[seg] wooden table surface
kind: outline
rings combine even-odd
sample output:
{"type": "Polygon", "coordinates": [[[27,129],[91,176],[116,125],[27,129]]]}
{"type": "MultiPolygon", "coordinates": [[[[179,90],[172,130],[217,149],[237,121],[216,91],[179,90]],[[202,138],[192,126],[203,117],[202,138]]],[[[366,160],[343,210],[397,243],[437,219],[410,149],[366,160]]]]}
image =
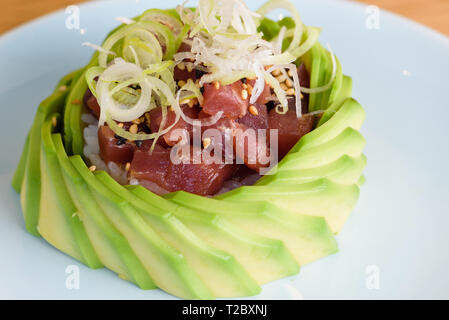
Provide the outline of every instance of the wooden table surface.
{"type": "MultiPolygon", "coordinates": [[[[380,7],[402,15],[424,24],[449,36],[449,0],[359,0],[362,2],[372,5],[376,5],[380,7]]],[[[64,8],[77,2],[84,2],[89,0],[0,0],[0,34],[1,34],[23,23],[42,15],[58,9],[64,8]]]]}

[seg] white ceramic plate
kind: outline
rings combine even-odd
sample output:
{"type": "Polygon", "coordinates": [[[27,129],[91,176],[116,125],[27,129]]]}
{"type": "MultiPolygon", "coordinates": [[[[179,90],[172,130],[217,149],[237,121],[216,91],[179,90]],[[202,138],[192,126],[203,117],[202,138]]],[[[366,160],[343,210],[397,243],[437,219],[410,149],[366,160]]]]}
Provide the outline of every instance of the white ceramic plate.
{"type": "MultiPolygon", "coordinates": [[[[355,211],[338,237],[340,253],[303,267],[299,275],[264,285],[262,294],[254,299],[338,299],[449,298],[449,141],[449,39],[420,25],[383,11],[379,15],[379,29],[373,28],[376,14],[363,5],[343,1],[295,0],[305,23],[323,27],[321,42],[330,44],[342,62],[344,73],[354,77],[354,97],[360,101],[367,111],[367,119],[363,131],[368,143],[366,151],[369,161],[366,171],[367,180],[355,211]]],[[[44,241],[26,233],[19,204],[19,198],[10,186],[10,181],[38,103],[49,94],[61,76],[86,63],[93,51],[80,45],[84,41],[100,43],[109,30],[119,23],[113,17],[120,16],[132,17],[146,9],[160,6],[173,7],[178,1],[127,1],[95,2],[80,6],[80,26],[85,32],[66,29],[67,14],[62,11],[37,20],[0,37],[0,144],[0,298],[87,299],[167,299],[174,298],[159,290],[143,291],[106,270],[91,270],[53,248],[44,241]],[[67,290],[67,266],[79,266],[80,290],[67,290]]],[[[251,8],[256,9],[260,1],[248,1],[251,8]]]]}

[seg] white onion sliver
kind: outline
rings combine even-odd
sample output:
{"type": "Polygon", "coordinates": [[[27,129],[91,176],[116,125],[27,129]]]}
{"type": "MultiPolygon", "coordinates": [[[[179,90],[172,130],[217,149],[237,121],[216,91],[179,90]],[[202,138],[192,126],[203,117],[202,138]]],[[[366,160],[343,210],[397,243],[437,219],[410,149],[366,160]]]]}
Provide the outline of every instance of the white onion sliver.
{"type": "Polygon", "coordinates": [[[116,62],[106,69],[99,79],[97,86],[97,93],[99,97],[99,103],[101,110],[99,125],[103,125],[106,120],[107,113],[115,120],[122,122],[128,122],[136,119],[146,112],[150,104],[152,92],[152,88],[150,84],[143,75],[143,70],[138,66],[134,64],[126,62],[116,62]],[[112,96],[110,88],[111,82],[118,81],[123,81],[136,78],[136,82],[141,86],[141,95],[138,102],[132,107],[118,103],[112,96]]]}
{"type": "Polygon", "coordinates": [[[116,55],[116,53],[105,49],[98,45],[90,43],[91,42],[86,42],[82,43],[82,46],[90,47],[96,50],[97,51],[108,54],[109,55],[116,55]]]}
{"type": "Polygon", "coordinates": [[[133,20],[129,18],[121,16],[118,16],[114,19],[124,24],[128,24],[127,25],[135,23],[136,21],[133,20]]]}

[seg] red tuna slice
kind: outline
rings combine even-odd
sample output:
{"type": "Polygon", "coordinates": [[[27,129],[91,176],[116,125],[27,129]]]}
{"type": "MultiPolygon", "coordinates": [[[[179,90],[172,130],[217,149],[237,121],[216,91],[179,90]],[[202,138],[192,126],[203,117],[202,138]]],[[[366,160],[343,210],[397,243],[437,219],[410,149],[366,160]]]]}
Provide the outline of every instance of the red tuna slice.
{"type": "MultiPolygon", "coordinates": [[[[235,120],[222,116],[215,124],[208,126],[201,126],[201,135],[202,139],[206,138],[210,138],[214,150],[221,149],[221,152],[224,159],[226,157],[230,160],[234,160],[235,156],[234,151],[232,154],[226,155],[226,130],[230,130],[228,136],[228,150],[233,151],[232,130],[236,128],[239,124],[235,120]]],[[[199,119],[206,119],[211,117],[211,116],[202,111],[199,114],[199,119]]]]}
{"type": "Polygon", "coordinates": [[[88,88],[83,99],[84,104],[91,113],[98,119],[99,119],[101,110],[97,100],[96,98],[88,88]]]}
{"type": "MultiPolygon", "coordinates": [[[[244,163],[248,167],[256,171],[270,165],[264,160],[269,153],[267,139],[260,140],[258,130],[268,130],[268,119],[267,106],[260,104],[253,105],[257,111],[257,116],[248,112],[242,119],[234,120],[223,117],[218,120],[216,124],[203,128],[203,138],[208,135],[207,129],[217,129],[221,134],[221,139],[217,142],[215,136],[211,136],[212,142],[215,146],[221,146],[223,157],[225,154],[225,132],[229,129],[229,136],[234,152],[232,157],[238,156],[244,163]]],[[[204,112],[200,112],[199,118],[208,117],[204,112]]]]}
{"type": "Polygon", "coordinates": [[[223,110],[223,116],[233,119],[241,118],[246,115],[249,103],[249,95],[244,97],[243,91],[245,90],[242,81],[238,81],[229,85],[223,86],[216,83],[204,85],[204,96],[203,111],[210,115],[214,115],[223,110]]]}
{"type": "Polygon", "coordinates": [[[142,185],[159,194],[164,191],[171,192],[182,190],[200,195],[213,195],[221,189],[224,183],[234,173],[234,166],[223,164],[207,164],[203,163],[197,164],[193,164],[193,156],[194,148],[191,148],[191,158],[190,163],[185,163],[176,164],[171,161],[170,156],[170,149],[167,149],[157,144],[151,154],[149,151],[141,150],[136,151],[130,170],[131,177],[140,181],[142,185]]]}
{"type": "Polygon", "coordinates": [[[235,169],[235,166],[231,164],[218,163],[207,163],[193,164],[193,156],[194,152],[201,152],[201,148],[193,147],[191,149],[191,159],[190,163],[183,163],[177,164],[171,163],[166,178],[170,191],[177,191],[182,190],[203,196],[216,194],[223,186],[225,181],[231,177],[235,169]]]}
{"type": "MultiPolygon", "coordinates": [[[[142,148],[136,151],[130,167],[130,177],[134,179],[151,182],[157,185],[161,189],[167,190],[166,180],[165,179],[170,163],[170,150],[156,144],[154,149],[150,154],[149,148],[142,148]]],[[[156,190],[155,188],[148,189],[161,195],[161,192],[156,190]]],[[[146,187],[149,185],[141,184],[146,187]]]]}
{"type": "MultiPolygon", "coordinates": [[[[192,125],[186,122],[181,118],[180,118],[173,128],[168,131],[162,138],[157,141],[163,146],[173,146],[180,142],[181,138],[176,130],[185,130],[186,133],[191,139],[193,135],[193,129],[192,125]]],[[[151,132],[155,133],[158,132],[161,125],[162,119],[162,108],[156,108],[150,112],[150,119],[151,121],[150,126],[151,132]]],[[[190,118],[194,119],[198,119],[199,108],[195,107],[191,108],[186,105],[182,105],[181,108],[184,114],[190,118]]],[[[175,122],[176,118],[176,113],[169,109],[167,112],[167,118],[166,123],[163,129],[167,128],[175,122]]]]}
{"type": "Polygon", "coordinates": [[[260,135],[257,129],[249,128],[245,125],[239,124],[238,129],[233,131],[233,139],[235,152],[237,157],[242,160],[247,167],[255,171],[259,171],[259,170],[270,166],[270,152],[266,137],[267,134],[265,130],[266,135],[260,135]]]}
{"type": "Polygon", "coordinates": [[[259,134],[258,130],[264,130],[265,134],[265,137],[268,137],[268,113],[266,105],[256,103],[254,106],[257,111],[256,116],[249,112],[246,116],[238,120],[240,131],[237,133],[254,133],[253,141],[245,136],[239,138],[237,134],[234,138],[234,146],[238,157],[243,160],[246,166],[251,169],[257,171],[270,165],[270,163],[265,161],[269,154],[269,143],[267,138],[263,139],[262,134],[259,140],[259,134]]]}
{"type": "Polygon", "coordinates": [[[261,129],[267,129],[268,127],[268,116],[267,105],[257,103],[253,105],[257,113],[258,114],[253,114],[249,112],[242,118],[238,120],[238,123],[242,124],[249,128],[256,129],[254,130],[261,129]]]}
{"type": "Polygon", "coordinates": [[[276,112],[276,109],[272,109],[269,113],[269,129],[278,129],[278,149],[279,159],[283,158],[300,139],[300,138],[313,130],[315,123],[315,115],[305,114],[300,118],[298,119],[294,108],[290,108],[286,114],[280,114],[276,112]]]}
{"type": "Polygon", "coordinates": [[[181,70],[179,65],[175,67],[174,72],[174,79],[176,82],[181,81],[181,80],[186,82],[190,79],[195,82],[197,78],[196,75],[196,69],[191,69],[193,70],[189,71],[188,68],[184,65],[181,70]]]}
{"type": "MultiPolygon", "coordinates": [[[[258,98],[256,102],[256,103],[261,104],[266,104],[270,101],[271,93],[271,89],[269,85],[265,82],[265,86],[264,89],[261,94],[258,98]]],[[[254,88],[256,81],[257,80],[247,80],[247,84],[254,88]]]]}
{"type": "Polygon", "coordinates": [[[118,139],[113,131],[109,127],[105,126],[101,126],[98,131],[98,135],[100,150],[100,156],[106,163],[110,162],[114,162],[118,164],[125,164],[133,160],[134,151],[136,147],[134,144],[124,139],[118,139]]]}
{"type": "Polygon", "coordinates": [[[310,78],[307,70],[305,65],[302,63],[299,68],[297,68],[299,78],[301,87],[309,88],[310,86],[310,78]]]}

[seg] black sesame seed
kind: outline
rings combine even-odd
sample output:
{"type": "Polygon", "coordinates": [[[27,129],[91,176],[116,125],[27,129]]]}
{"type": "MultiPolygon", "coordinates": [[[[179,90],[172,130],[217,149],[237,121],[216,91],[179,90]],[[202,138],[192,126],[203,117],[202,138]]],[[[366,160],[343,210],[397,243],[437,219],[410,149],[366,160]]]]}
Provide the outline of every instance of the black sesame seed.
{"type": "Polygon", "coordinates": [[[120,138],[117,142],[117,146],[124,145],[126,143],[127,139],[123,138],[120,138]]]}
{"type": "Polygon", "coordinates": [[[243,78],[242,81],[243,84],[246,84],[247,82],[247,78],[243,78]]]}
{"type": "Polygon", "coordinates": [[[141,130],[146,133],[151,133],[151,130],[147,123],[146,122],[142,124],[141,125],[141,130]]]}
{"type": "Polygon", "coordinates": [[[204,87],[201,87],[200,90],[203,95],[204,93],[204,87]]]}
{"type": "Polygon", "coordinates": [[[137,148],[141,148],[141,147],[143,143],[143,141],[142,140],[139,140],[135,141],[135,143],[137,147],[137,148]]]}
{"type": "Polygon", "coordinates": [[[120,139],[123,137],[118,136],[120,135],[115,134],[114,137],[116,139],[120,139]]]}
{"type": "Polygon", "coordinates": [[[196,69],[195,71],[196,79],[200,79],[205,73],[203,71],[196,69]]]}

